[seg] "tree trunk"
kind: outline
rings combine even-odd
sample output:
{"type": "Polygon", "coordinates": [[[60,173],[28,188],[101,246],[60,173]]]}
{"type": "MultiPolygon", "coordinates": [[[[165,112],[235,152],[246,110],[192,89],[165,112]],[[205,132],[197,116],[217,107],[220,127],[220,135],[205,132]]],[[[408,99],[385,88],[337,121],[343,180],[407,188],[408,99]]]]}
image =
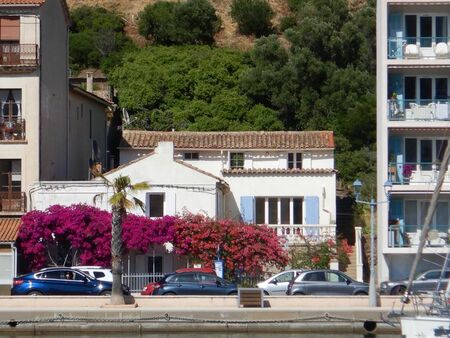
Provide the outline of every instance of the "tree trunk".
{"type": "Polygon", "coordinates": [[[121,206],[112,206],[112,228],[111,251],[111,262],[113,279],[112,286],[112,290],[110,302],[111,305],[121,305],[125,304],[125,300],[123,295],[122,284],[122,221],[126,213],[125,208],[121,206]]]}

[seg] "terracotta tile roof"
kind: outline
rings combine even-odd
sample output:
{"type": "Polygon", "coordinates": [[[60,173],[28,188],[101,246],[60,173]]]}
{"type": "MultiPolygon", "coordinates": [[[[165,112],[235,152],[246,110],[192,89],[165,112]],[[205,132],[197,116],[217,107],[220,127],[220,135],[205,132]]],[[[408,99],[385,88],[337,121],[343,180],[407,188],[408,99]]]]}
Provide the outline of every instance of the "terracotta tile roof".
{"type": "Polygon", "coordinates": [[[0,218],[0,242],[14,242],[17,238],[21,221],[20,218],[0,218]]]}
{"type": "Polygon", "coordinates": [[[165,132],[126,130],[123,133],[123,137],[120,148],[143,148],[152,149],[156,147],[159,141],[170,141],[174,143],[174,147],[180,149],[277,149],[334,149],[334,139],[332,131],[307,131],[275,132],[165,132]]]}
{"type": "Polygon", "coordinates": [[[46,0],[0,0],[0,5],[40,5],[44,4],[46,0]]]}
{"type": "Polygon", "coordinates": [[[191,169],[203,174],[211,177],[217,180],[223,184],[227,186],[228,186],[228,182],[227,184],[223,179],[208,172],[200,169],[190,164],[180,160],[176,160],[174,161],[185,166],[191,169]]]}
{"type": "Polygon", "coordinates": [[[266,174],[321,174],[329,174],[338,172],[334,169],[323,169],[319,168],[315,169],[314,168],[310,169],[293,169],[271,168],[259,168],[257,169],[253,168],[248,169],[225,169],[221,172],[225,175],[241,174],[245,175],[245,174],[249,175],[266,174]]]}

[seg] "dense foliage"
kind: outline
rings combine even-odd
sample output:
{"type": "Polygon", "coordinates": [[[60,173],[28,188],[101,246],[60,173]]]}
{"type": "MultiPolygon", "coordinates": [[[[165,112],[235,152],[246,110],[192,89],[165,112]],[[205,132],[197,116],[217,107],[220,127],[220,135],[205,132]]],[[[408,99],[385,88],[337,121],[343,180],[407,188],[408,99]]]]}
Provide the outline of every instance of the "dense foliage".
{"type": "Polygon", "coordinates": [[[105,70],[109,69],[120,61],[122,50],[128,50],[133,48],[131,41],[125,36],[124,29],[124,23],[120,16],[101,7],[82,6],[75,9],[71,12],[72,27],[71,28],[69,48],[70,60],[70,68],[75,72],[81,69],[90,67],[101,68],[105,70]]]}
{"type": "Polygon", "coordinates": [[[174,128],[178,130],[281,130],[283,126],[276,111],[253,101],[241,93],[238,86],[240,76],[248,68],[243,54],[227,49],[221,49],[204,46],[184,46],[156,47],[146,48],[126,56],[123,66],[116,68],[110,75],[110,80],[118,90],[120,103],[134,114],[134,122],[131,127],[140,129],[167,130],[174,128]]]}
{"type": "Polygon", "coordinates": [[[212,44],[214,41],[214,35],[218,30],[220,26],[220,19],[216,16],[214,7],[210,4],[208,0],[189,0],[185,2],[172,2],[160,1],[146,6],[139,16],[138,25],[139,33],[146,38],[151,38],[157,43],[165,45],[182,44],[212,44]]]}
{"type": "MultiPolygon", "coordinates": [[[[123,224],[122,238],[125,248],[125,253],[134,250],[145,253],[153,246],[171,242],[176,254],[187,255],[191,259],[210,267],[219,247],[228,273],[233,276],[237,268],[249,273],[259,273],[269,266],[284,267],[287,262],[287,256],[276,234],[269,227],[245,224],[240,222],[227,220],[217,221],[198,215],[186,215],[182,217],[167,216],[157,219],[150,219],[146,217],[128,214],[123,224]]],[[[27,268],[38,269],[49,264],[62,265],[69,265],[73,264],[110,266],[111,220],[111,213],[90,206],[82,205],[63,206],[55,205],[44,211],[31,211],[22,217],[22,223],[19,233],[19,243],[27,268]]]]}
{"type": "Polygon", "coordinates": [[[258,37],[269,34],[272,30],[271,20],[275,14],[267,1],[268,0],[232,0],[230,15],[237,24],[241,33],[247,35],[254,35],[258,37]]]}

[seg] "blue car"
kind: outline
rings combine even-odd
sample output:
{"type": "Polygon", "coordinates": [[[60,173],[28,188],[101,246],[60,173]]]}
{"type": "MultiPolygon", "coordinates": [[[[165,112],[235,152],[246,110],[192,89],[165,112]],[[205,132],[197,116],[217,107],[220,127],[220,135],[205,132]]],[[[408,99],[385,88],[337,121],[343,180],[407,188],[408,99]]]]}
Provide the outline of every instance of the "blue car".
{"type": "MultiPolygon", "coordinates": [[[[37,272],[27,274],[13,279],[13,286],[11,290],[11,295],[111,295],[112,283],[95,279],[86,274],[81,271],[69,268],[47,268],[37,272]]],[[[122,288],[125,295],[129,295],[129,288],[122,284],[122,288]]]]}
{"type": "Polygon", "coordinates": [[[226,280],[218,277],[214,274],[203,272],[184,272],[180,273],[174,273],[166,275],[163,279],[154,284],[152,295],[237,295],[237,285],[226,280]]]}

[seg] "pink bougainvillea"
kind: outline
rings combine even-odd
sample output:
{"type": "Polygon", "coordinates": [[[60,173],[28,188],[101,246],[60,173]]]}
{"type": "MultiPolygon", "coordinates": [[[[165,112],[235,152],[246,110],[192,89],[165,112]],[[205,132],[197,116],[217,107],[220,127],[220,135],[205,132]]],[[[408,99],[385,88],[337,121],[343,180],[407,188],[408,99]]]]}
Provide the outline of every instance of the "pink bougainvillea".
{"type": "MultiPolygon", "coordinates": [[[[150,219],[146,217],[129,214],[123,224],[124,253],[135,250],[145,253],[153,246],[169,242],[173,244],[175,253],[186,256],[207,266],[211,265],[219,250],[228,273],[233,274],[236,269],[253,274],[261,273],[267,266],[283,267],[287,264],[288,256],[276,234],[269,227],[252,225],[230,220],[217,221],[204,216],[188,214],[181,217],[166,216],[158,219],[150,219]]],[[[19,243],[26,265],[31,269],[38,269],[51,263],[62,264],[51,257],[52,250],[72,254],[72,261],[77,260],[80,265],[110,265],[111,217],[109,212],[90,206],[78,204],[66,207],[58,205],[53,206],[44,211],[32,211],[23,216],[19,236],[19,243]]]]}

